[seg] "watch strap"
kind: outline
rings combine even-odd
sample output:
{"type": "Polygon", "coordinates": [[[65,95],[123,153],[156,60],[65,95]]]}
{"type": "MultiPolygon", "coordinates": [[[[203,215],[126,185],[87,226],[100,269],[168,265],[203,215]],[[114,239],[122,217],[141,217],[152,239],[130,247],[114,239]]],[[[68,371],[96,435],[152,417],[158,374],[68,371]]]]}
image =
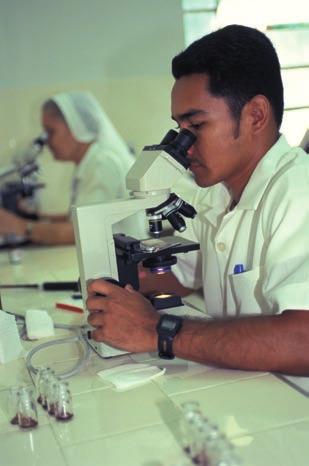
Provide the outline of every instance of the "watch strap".
{"type": "Polygon", "coordinates": [[[173,346],[173,338],[174,337],[161,335],[158,339],[158,356],[163,359],[174,359],[173,346]]]}

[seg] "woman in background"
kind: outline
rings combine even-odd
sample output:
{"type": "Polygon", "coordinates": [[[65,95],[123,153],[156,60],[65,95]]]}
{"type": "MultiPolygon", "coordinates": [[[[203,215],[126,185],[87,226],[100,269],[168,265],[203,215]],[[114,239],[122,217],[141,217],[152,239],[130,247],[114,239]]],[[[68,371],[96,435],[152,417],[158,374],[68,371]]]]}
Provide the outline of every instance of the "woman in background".
{"type": "MultiPolygon", "coordinates": [[[[126,196],[125,176],[134,160],[127,147],[96,99],[89,92],[68,92],[55,95],[44,103],[42,107],[42,125],[48,136],[47,144],[56,160],[73,162],[76,166],[72,182],[71,195],[71,205],[85,205],[97,202],[105,202],[126,196]]],[[[40,216],[38,221],[28,221],[0,207],[0,235],[14,234],[35,243],[50,245],[74,244],[74,233],[70,213],[63,215],[40,216]]]]}

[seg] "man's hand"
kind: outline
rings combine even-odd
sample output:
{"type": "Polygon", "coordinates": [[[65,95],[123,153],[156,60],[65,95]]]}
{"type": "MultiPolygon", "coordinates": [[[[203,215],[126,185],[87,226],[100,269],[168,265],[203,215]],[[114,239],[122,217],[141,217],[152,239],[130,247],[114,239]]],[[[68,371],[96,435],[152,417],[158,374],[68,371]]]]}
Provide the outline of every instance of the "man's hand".
{"type": "Polygon", "coordinates": [[[147,299],[137,292],[129,285],[123,288],[110,283],[102,279],[97,279],[88,284],[88,292],[87,307],[90,313],[88,317],[88,321],[90,325],[96,328],[92,333],[93,340],[101,341],[117,348],[131,352],[138,352],[155,351],[157,347],[157,340],[156,325],[160,317],[147,299]]]}
{"type": "Polygon", "coordinates": [[[5,209],[1,208],[0,209],[0,234],[2,235],[11,234],[13,233],[21,236],[25,234],[27,222],[25,220],[18,216],[12,213],[5,209]]]}

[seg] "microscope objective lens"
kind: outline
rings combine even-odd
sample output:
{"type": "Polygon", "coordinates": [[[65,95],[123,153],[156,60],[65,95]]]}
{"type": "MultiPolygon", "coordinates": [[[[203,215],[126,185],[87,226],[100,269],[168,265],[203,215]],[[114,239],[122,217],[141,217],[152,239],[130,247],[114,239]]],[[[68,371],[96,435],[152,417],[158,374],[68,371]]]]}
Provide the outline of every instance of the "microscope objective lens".
{"type": "Polygon", "coordinates": [[[161,233],[163,228],[161,220],[150,220],[149,223],[149,231],[151,235],[155,237],[159,237],[161,233]]]}

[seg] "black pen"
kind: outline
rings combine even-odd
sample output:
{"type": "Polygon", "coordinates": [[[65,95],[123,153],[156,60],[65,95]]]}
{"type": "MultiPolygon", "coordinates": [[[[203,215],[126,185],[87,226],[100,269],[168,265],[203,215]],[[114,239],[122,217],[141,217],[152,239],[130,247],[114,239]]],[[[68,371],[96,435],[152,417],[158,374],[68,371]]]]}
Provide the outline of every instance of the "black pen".
{"type": "Polygon", "coordinates": [[[77,299],[75,300],[79,299],[82,299],[82,294],[80,293],[73,293],[71,296],[72,299],[77,299]]]}
{"type": "Polygon", "coordinates": [[[52,282],[34,283],[26,284],[28,283],[20,284],[0,284],[0,289],[8,289],[29,288],[47,291],[74,291],[78,292],[79,290],[78,282],[74,281],[64,281],[60,282],[52,282]]]}

